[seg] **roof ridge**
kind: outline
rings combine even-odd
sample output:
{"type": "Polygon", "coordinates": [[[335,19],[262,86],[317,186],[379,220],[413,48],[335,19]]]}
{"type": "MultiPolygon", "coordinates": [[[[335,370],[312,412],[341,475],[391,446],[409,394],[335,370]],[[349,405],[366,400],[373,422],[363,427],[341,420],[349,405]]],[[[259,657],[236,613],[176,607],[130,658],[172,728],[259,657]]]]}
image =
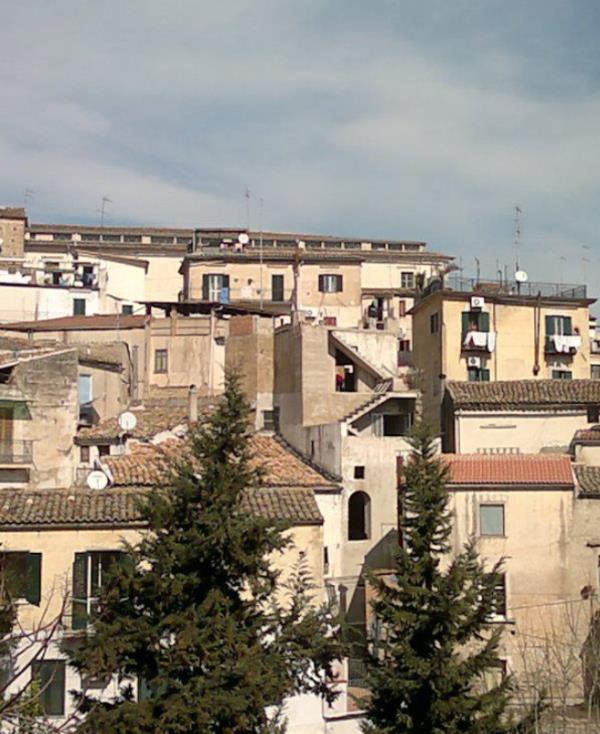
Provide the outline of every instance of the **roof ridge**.
{"type": "MultiPolygon", "coordinates": [[[[324,468],[302,453],[291,444],[279,433],[274,433],[272,437],[279,444],[293,455],[312,469],[320,474],[330,481],[333,482],[338,483],[342,481],[342,477],[335,474],[324,468]]],[[[258,432],[253,435],[260,435],[258,432]]]]}

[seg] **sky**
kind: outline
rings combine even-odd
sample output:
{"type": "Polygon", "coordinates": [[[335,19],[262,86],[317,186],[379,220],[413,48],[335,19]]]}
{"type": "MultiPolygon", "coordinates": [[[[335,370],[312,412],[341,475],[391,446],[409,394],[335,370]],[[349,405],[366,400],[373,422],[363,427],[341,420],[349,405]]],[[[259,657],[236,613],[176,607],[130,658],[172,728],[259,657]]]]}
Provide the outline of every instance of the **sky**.
{"type": "Polygon", "coordinates": [[[394,0],[105,0],[100,4],[71,0],[21,0],[3,14],[0,50],[0,204],[21,205],[28,188],[27,208],[32,222],[97,224],[102,196],[108,196],[106,224],[223,227],[248,225],[267,229],[364,237],[426,240],[430,249],[457,256],[466,274],[473,274],[478,256],[482,273],[493,276],[499,266],[515,267],[513,207],[522,208],[520,262],[533,281],[587,282],[595,296],[600,275],[600,3],[594,0],[421,0],[417,3],[394,0]]]}

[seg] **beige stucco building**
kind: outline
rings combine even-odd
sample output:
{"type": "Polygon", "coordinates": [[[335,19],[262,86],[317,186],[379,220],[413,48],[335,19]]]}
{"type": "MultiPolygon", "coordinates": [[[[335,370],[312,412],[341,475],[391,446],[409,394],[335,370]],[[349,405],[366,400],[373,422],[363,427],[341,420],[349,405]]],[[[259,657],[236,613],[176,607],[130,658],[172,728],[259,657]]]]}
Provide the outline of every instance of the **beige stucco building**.
{"type": "Polygon", "coordinates": [[[441,404],[446,381],[482,381],[544,379],[587,379],[590,375],[590,346],[588,337],[589,305],[595,301],[587,298],[585,286],[567,287],[528,283],[519,291],[514,285],[480,284],[458,278],[431,283],[412,308],[414,335],[414,365],[418,371],[423,393],[424,418],[438,430],[440,423],[441,404]]]}

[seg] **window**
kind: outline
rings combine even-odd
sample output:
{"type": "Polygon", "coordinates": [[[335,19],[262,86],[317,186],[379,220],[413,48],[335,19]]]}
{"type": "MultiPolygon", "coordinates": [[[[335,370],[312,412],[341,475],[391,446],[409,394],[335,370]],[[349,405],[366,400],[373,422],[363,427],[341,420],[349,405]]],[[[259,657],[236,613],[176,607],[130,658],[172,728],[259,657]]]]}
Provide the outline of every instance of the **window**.
{"type": "Polygon", "coordinates": [[[105,456],[109,456],[110,454],[110,444],[98,444],[97,447],[98,452],[98,456],[101,458],[105,456]]]}
{"type": "Polygon", "coordinates": [[[73,298],[73,315],[86,315],[86,303],[85,299],[79,298],[73,298]]]}
{"type": "Polygon", "coordinates": [[[279,407],[276,407],[271,410],[266,410],[262,411],[263,419],[263,427],[265,430],[278,431],[279,429],[279,407]]]}
{"type": "Polygon", "coordinates": [[[202,299],[215,302],[228,303],[230,298],[229,276],[225,274],[203,274],[202,299]]]}
{"type": "Polygon", "coordinates": [[[341,292],[343,289],[343,276],[336,274],[323,274],[318,276],[319,277],[318,284],[320,292],[329,293],[341,292]]]}
{"type": "Polygon", "coordinates": [[[591,379],[600,379],[600,364],[598,365],[591,365],[591,379]]]}
{"type": "Polygon", "coordinates": [[[365,477],[365,467],[362,465],[358,465],[354,467],[354,478],[357,479],[364,479],[365,477]]]}
{"type": "Polygon", "coordinates": [[[324,545],[323,552],[323,570],[324,574],[328,574],[330,569],[328,547],[324,545]]]}
{"type": "Polygon", "coordinates": [[[403,318],[406,314],[406,301],[404,300],[399,300],[398,305],[398,316],[403,318]]]}
{"type": "Polygon", "coordinates": [[[553,369],[551,373],[552,380],[553,379],[572,380],[572,373],[570,370],[560,369],[553,369]]]}
{"type": "Polygon", "coordinates": [[[81,374],[79,377],[79,406],[85,406],[91,404],[93,400],[92,383],[92,375],[86,374],[81,374]]]}
{"type": "Polygon", "coordinates": [[[505,572],[500,574],[496,574],[497,578],[493,593],[493,605],[492,618],[505,618],[507,611],[506,577],[505,572]]]}
{"type": "Polygon", "coordinates": [[[133,313],[133,305],[131,304],[123,304],[122,307],[121,311],[123,315],[132,315],[133,313]]]}
{"type": "Polygon", "coordinates": [[[121,235],[119,234],[102,234],[102,241],[107,242],[120,242],[121,240],[121,235]]]}
{"type": "Polygon", "coordinates": [[[124,242],[129,243],[141,243],[142,239],[141,235],[124,235],[124,242]]]}
{"type": "Polygon", "coordinates": [[[154,355],[155,356],[154,363],[154,372],[164,374],[168,372],[168,349],[156,349],[154,355]]]}
{"type": "Polygon", "coordinates": [[[27,483],[29,480],[29,471],[23,468],[15,469],[4,468],[0,470],[0,483],[6,484],[23,483],[27,483]]]}
{"type": "Polygon", "coordinates": [[[415,285],[415,278],[413,272],[401,272],[401,288],[410,289],[414,289],[415,285]]]}
{"type": "Polygon", "coordinates": [[[546,315],[545,320],[546,336],[560,335],[569,336],[573,334],[571,317],[552,315],[546,315]]]}
{"type": "Polygon", "coordinates": [[[42,554],[25,551],[12,552],[8,551],[0,553],[0,565],[7,591],[13,599],[24,599],[30,603],[39,606],[41,598],[41,570],[42,554]]]}
{"type": "Polygon", "coordinates": [[[439,313],[435,313],[430,315],[430,333],[437,333],[439,330],[439,313]]]}
{"type": "Polygon", "coordinates": [[[365,492],[359,491],[354,493],[350,496],[348,510],[348,536],[349,540],[364,540],[370,538],[370,498],[365,492]]]}
{"type": "Polygon", "coordinates": [[[479,508],[480,527],[479,530],[481,536],[504,536],[505,532],[504,504],[482,504],[479,508]]]}
{"type": "Polygon", "coordinates": [[[75,553],[72,576],[73,591],[72,610],[72,629],[85,629],[90,619],[97,611],[101,592],[110,579],[110,575],[115,571],[115,564],[124,562],[126,555],[121,551],[90,551],[86,552],[75,553]]]}
{"type": "Polygon", "coordinates": [[[80,446],[80,463],[87,464],[89,463],[90,459],[90,447],[88,446],[80,446]]]}
{"type": "Polygon", "coordinates": [[[476,367],[469,367],[467,371],[468,381],[471,382],[490,382],[490,370],[488,369],[476,367]]]}
{"type": "Polygon", "coordinates": [[[284,301],[284,276],[280,274],[276,274],[271,276],[271,281],[272,301],[276,302],[280,302],[284,301]]]}
{"type": "Polygon", "coordinates": [[[39,702],[43,713],[47,716],[63,716],[65,712],[65,671],[66,665],[64,660],[41,660],[32,662],[32,679],[38,681],[40,689],[39,702]]]}
{"type": "Polygon", "coordinates": [[[490,314],[482,311],[466,311],[462,313],[462,329],[463,341],[466,334],[470,331],[484,332],[487,333],[490,331],[490,314]]]}
{"type": "Polygon", "coordinates": [[[587,423],[596,423],[600,422],[600,406],[589,406],[587,409],[587,423]]]}
{"type": "Polygon", "coordinates": [[[404,436],[411,428],[413,421],[413,413],[391,413],[387,414],[381,413],[373,413],[372,418],[373,432],[375,436],[381,437],[404,436]]]}

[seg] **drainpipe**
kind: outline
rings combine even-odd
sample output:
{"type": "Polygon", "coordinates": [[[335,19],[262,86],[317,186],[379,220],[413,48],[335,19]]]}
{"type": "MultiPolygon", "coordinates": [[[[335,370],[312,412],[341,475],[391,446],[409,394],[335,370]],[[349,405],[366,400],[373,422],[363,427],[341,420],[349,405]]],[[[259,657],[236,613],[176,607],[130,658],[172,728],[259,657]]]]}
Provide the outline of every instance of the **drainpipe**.
{"type": "Polygon", "coordinates": [[[213,376],[214,370],[213,366],[214,360],[214,343],[215,321],[215,315],[214,308],[211,308],[210,312],[209,329],[209,358],[208,381],[208,394],[213,396],[213,376]]]}

